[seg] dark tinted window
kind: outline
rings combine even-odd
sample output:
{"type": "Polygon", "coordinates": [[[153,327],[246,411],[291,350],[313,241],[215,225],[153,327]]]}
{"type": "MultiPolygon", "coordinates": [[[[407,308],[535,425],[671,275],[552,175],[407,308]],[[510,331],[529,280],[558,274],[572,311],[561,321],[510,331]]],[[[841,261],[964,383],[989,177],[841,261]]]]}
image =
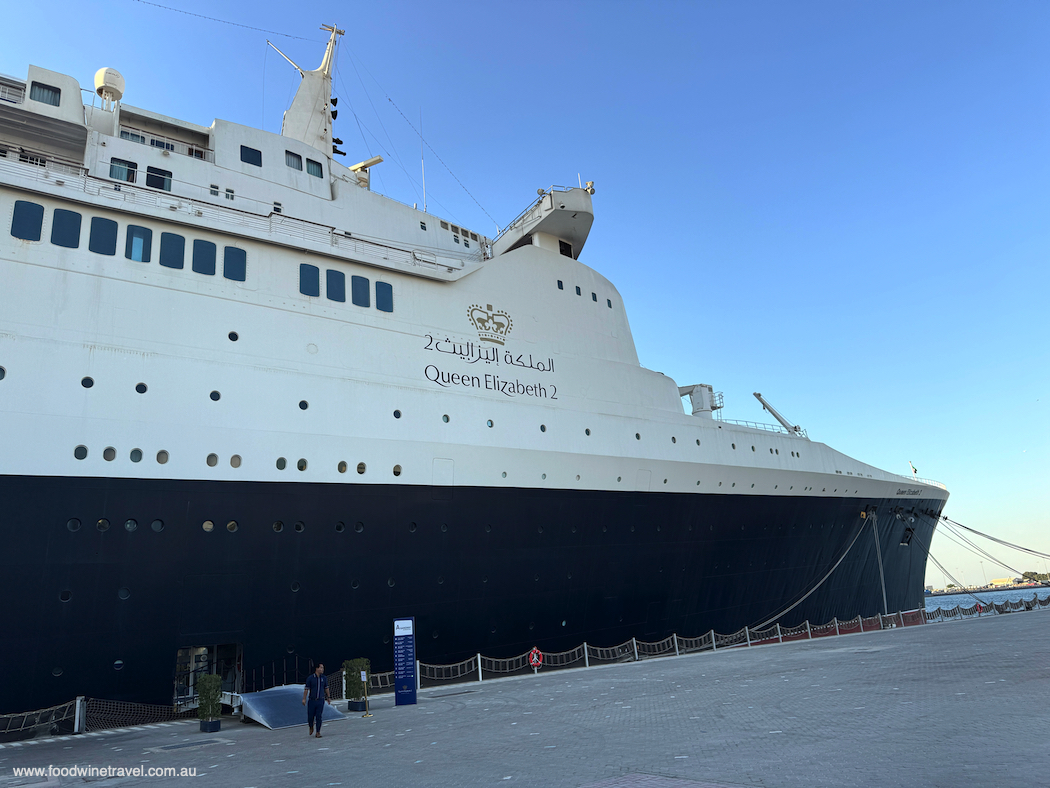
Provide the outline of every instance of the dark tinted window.
{"type": "Polygon", "coordinates": [[[160,246],[160,257],[159,261],[161,266],[177,269],[181,269],[184,267],[185,245],[185,240],[183,236],[171,233],[162,232],[160,246]]]}
{"type": "Polygon", "coordinates": [[[320,163],[313,160],[307,159],[307,170],[308,174],[319,178],[324,176],[322,166],[320,163]]]}
{"type": "Polygon", "coordinates": [[[300,264],[300,292],[303,294],[316,297],[320,295],[319,272],[319,267],[308,264],[300,264]]]}
{"type": "Polygon", "coordinates": [[[51,243],[60,246],[68,248],[78,248],[79,246],[82,217],[79,213],[63,209],[55,209],[53,216],[51,238],[51,243]]]}
{"type": "Polygon", "coordinates": [[[125,257],[128,259],[141,262],[150,262],[151,256],[152,231],[148,228],[132,225],[127,226],[125,257]]]}
{"type": "Polygon", "coordinates": [[[31,83],[30,99],[54,106],[60,106],[61,89],[36,82],[31,83]]]}
{"type": "Polygon", "coordinates": [[[261,167],[262,163],[262,155],[260,150],[241,145],[240,152],[241,161],[252,165],[261,167]]]}
{"type": "Polygon", "coordinates": [[[227,246],[224,250],[224,277],[231,280],[244,282],[246,279],[246,251],[240,248],[227,246]]]}
{"type": "Polygon", "coordinates": [[[376,307],[379,311],[388,312],[393,312],[393,301],[392,286],[388,283],[376,281],[376,307]]]}
{"type": "Polygon", "coordinates": [[[302,171],[303,167],[302,163],[302,159],[300,155],[286,150],[286,166],[290,167],[299,171],[302,171]]]}
{"type": "Polygon", "coordinates": [[[129,161],[112,158],[110,164],[110,178],[131,183],[136,183],[137,163],[129,161]]]}
{"type": "Polygon", "coordinates": [[[358,276],[351,276],[352,304],[363,307],[370,307],[369,279],[358,276]]]}
{"type": "Polygon", "coordinates": [[[12,219],[11,236],[29,241],[40,241],[41,237],[44,209],[42,205],[26,201],[16,200],[12,219]]]}
{"type": "Polygon", "coordinates": [[[171,184],[172,172],[149,166],[147,167],[146,186],[148,187],[162,189],[167,191],[171,191],[171,184]]]}
{"type": "Polygon", "coordinates": [[[197,273],[208,275],[214,275],[216,268],[216,246],[214,243],[202,240],[194,240],[193,245],[192,266],[192,270],[197,273]]]}
{"type": "Polygon", "coordinates": [[[326,295],[329,300],[340,302],[345,302],[346,298],[345,293],[345,275],[341,272],[330,269],[326,271],[326,295]]]}
{"type": "Polygon", "coordinates": [[[111,256],[115,255],[117,238],[117,222],[112,220],[98,217],[92,217],[90,226],[89,245],[89,250],[95,253],[111,256]]]}
{"type": "Polygon", "coordinates": [[[561,254],[565,256],[572,257],[572,245],[564,241],[559,240],[559,250],[561,254]]]}

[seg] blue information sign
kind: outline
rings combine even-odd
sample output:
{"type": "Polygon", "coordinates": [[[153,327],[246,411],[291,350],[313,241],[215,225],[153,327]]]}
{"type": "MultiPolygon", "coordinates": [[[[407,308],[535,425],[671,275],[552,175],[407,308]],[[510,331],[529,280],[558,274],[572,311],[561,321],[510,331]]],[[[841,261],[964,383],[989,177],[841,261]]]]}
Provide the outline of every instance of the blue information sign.
{"type": "Polygon", "coordinates": [[[395,705],[413,705],[417,703],[416,692],[416,664],[414,626],[414,618],[394,619],[394,631],[395,705]]]}

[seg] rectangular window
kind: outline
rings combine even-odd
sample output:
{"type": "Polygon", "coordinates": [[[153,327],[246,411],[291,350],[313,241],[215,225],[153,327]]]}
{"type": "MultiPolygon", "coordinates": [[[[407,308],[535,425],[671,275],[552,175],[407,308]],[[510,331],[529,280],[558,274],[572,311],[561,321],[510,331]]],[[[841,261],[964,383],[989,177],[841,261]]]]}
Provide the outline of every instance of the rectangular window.
{"type": "Polygon", "coordinates": [[[286,166],[294,169],[301,172],[303,168],[302,157],[298,154],[286,150],[286,166]]]}
{"type": "Polygon", "coordinates": [[[192,265],[192,270],[197,273],[207,275],[214,275],[216,270],[216,244],[211,242],[197,239],[193,242],[192,265]]]}
{"type": "Polygon", "coordinates": [[[63,209],[54,209],[51,236],[51,243],[62,247],[75,249],[79,247],[82,217],[79,213],[63,209]]]}
{"type": "Polygon", "coordinates": [[[119,133],[120,138],[142,144],[145,144],[146,140],[145,136],[129,130],[123,129],[119,133]]]}
{"type": "Polygon", "coordinates": [[[345,276],[342,272],[329,269],[326,272],[326,295],[329,300],[340,302],[345,302],[345,276]]]}
{"type": "Polygon", "coordinates": [[[470,234],[471,240],[475,241],[476,242],[479,240],[477,234],[472,232],[470,234]]]}
{"type": "Polygon", "coordinates": [[[607,299],[607,305],[611,310],[612,306],[611,299],[607,299]]]}
{"type": "Polygon", "coordinates": [[[307,171],[309,175],[320,178],[323,177],[323,171],[322,166],[320,163],[313,160],[307,159],[307,171]]]}
{"type": "Polygon", "coordinates": [[[283,213],[283,207],[281,202],[277,202],[275,201],[273,205],[273,211],[275,214],[279,214],[283,213]]]}
{"type": "Polygon", "coordinates": [[[458,235],[453,235],[454,242],[458,244],[460,243],[460,239],[458,235]]]}
{"type": "Polygon", "coordinates": [[[370,307],[369,279],[358,276],[351,276],[351,293],[352,303],[357,306],[366,307],[370,307]]]}
{"type": "Polygon", "coordinates": [[[56,107],[60,105],[60,98],[61,92],[59,88],[46,85],[42,83],[32,82],[31,86],[30,97],[33,100],[51,105],[56,107]]]}
{"type": "Polygon", "coordinates": [[[11,236],[29,241],[40,241],[41,239],[44,209],[42,205],[27,201],[17,200],[14,209],[11,228],[11,236]]]}
{"type": "Polygon", "coordinates": [[[113,158],[110,163],[110,178],[131,183],[136,183],[137,163],[113,158]]]}
{"type": "Polygon", "coordinates": [[[559,240],[559,249],[560,253],[564,256],[572,257],[572,245],[564,241],[559,240]]]}
{"type": "Polygon", "coordinates": [[[210,196],[219,196],[220,193],[218,185],[212,184],[210,186],[210,196]]]}
{"type": "Polygon", "coordinates": [[[175,144],[162,139],[150,138],[150,146],[170,151],[175,151],[175,144]]]}
{"type": "Polygon", "coordinates": [[[578,296],[582,296],[581,288],[578,286],[576,286],[575,291],[576,289],[576,293],[578,296]]]}
{"type": "Polygon", "coordinates": [[[259,150],[243,145],[240,148],[240,157],[242,162],[261,167],[262,165],[262,154],[259,150]]]}
{"type": "Polygon", "coordinates": [[[469,248],[470,244],[469,240],[464,235],[463,243],[464,247],[469,248]]]}
{"type": "Polygon", "coordinates": [[[441,228],[444,229],[448,230],[449,228],[449,224],[445,221],[441,220],[440,223],[441,228]]]}
{"type": "Polygon", "coordinates": [[[227,246],[224,249],[224,277],[229,280],[242,282],[246,281],[246,250],[235,247],[227,246]]]}
{"type": "Polygon", "coordinates": [[[151,258],[152,230],[141,226],[129,225],[126,232],[126,242],[125,257],[130,260],[149,263],[151,258]]]}
{"type": "Polygon", "coordinates": [[[422,221],[420,223],[420,229],[424,231],[426,231],[427,230],[426,223],[422,221]]]}
{"type": "Polygon", "coordinates": [[[393,301],[392,286],[388,283],[376,281],[376,306],[377,310],[390,313],[393,312],[393,301]]]}
{"type": "Polygon", "coordinates": [[[564,288],[563,281],[561,280],[557,280],[557,286],[559,290],[563,290],[564,288]]]}
{"type": "Polygon", "coordinates": [[[227,188],[225,191],[225,196],[227,200],[233,201],[235,198],[235,194],[233,188],[227,188]]]}
{"type": "Polygon", "coordinates": [[[300,292],[308,296],[319,297],[320,293],[319,272],[319,267],[305,263],[300,265],[300,292]]]}
{"type": "Polygon", "coordinates": [[[171,191],[172,177],[172,172],[149,166],[147,167],[146,184],[147,187],[162,189],[167,191],[171,191]]]}
{"type": "Polygon", "coordinates": [[[184,269],[185,244],[185,240],[183,236],[177,234],[162,232],[160,246],[160,255],[159,262],[161,266],[176,269],[184,269]]]}
{"type": "Polygon", "coordinates": [[[451,231],[455,234],[459,234],[460,232],[460,228],[455,225],[451,225],[451,231]]]}
{"type": "Polygon", "coordinates": [[[116,221],[98,217],[92,217],[90,226],[89,239],[89,250],[94,253],[110,256],[115,256],[118,226],[116,221]]]}
{"type": "Polygon", "coordinates": [[[592,301],[597,302],[597,298],[596,293],[592,292],[592,301]]]}

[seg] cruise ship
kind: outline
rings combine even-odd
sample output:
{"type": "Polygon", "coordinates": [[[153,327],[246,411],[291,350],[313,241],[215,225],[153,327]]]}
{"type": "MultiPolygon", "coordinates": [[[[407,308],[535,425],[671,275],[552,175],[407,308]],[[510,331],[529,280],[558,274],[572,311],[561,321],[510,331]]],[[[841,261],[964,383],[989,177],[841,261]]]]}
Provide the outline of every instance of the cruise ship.
{"type": "Polygon", "coordinates": [[[220,672],[235,692],[253,668],[296,657],[334,662],[365,655],[379,671],[392,665],[392,619],[415,616],[418,658],[430,663],[624,641],[737,630],[775,620],[785,625],[921,607],[929,543],[948,495],[943,484],[885,472],[815,441],[764,402],[776,425],[729,421],[715,386],[673,379],[640,366],[622,296],[584,251],[594,219],[594,184],[542,189],[496,238],[375,192],[369,175],[379,158],[345,167],[331,125],[338,111],[330,80],[341,30],[325,26],[329,38],[319,69],[305,70],[279,135],[220,119],[205,127],[127,103],[135,84],[110,67],[98,70],[86,104],[77,78],[31,65],[23,78],[0,76],[0,556],[8,599],[0,612],[0,712],[23,711],[83,696],[164,704],[189,691],[194,671],[220,672]]]}

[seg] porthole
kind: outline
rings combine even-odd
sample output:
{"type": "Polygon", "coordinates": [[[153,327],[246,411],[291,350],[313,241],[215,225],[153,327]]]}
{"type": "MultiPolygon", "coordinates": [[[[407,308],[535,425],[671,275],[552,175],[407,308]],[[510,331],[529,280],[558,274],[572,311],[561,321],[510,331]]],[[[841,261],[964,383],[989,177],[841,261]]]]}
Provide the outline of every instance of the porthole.
{"type": "Polygon", "coordinates": [[[629,530],[633,533],[634,531],[635,533],[635,526],[633,525],[631,525],[629,530]]]}
{"type": "Polygon", "coordinates": [[[290,586],[290,590],[294,593],[298,592],[299,591],[301,587],[299,583],[297,582],[292,582],[290,586]]]}
{"type": "Polygon", "coordinates": [[[701,443],[699,439],[696,439],[696,445],[699,446],[701,445],[701,443]]]}
{"type": "Polygon", "coordinates": [[[55,677],[59,677],[63,675],[63,669],[60,667],[56,667],[52,669],[52,675],[55,677]]]}
{"type": "Polygon", "coordinates": [[[358,580],[354,578],[351,582],[351,585],[352,589],[358,589],[360,584],[358,580]]]}
{"type": "Polygon", "coordinates": [[[124,525],[125,529],[129,532],[133,532],[137,530],[138,524],[135,519],[127,519],[124,525]]]}
{"type": "Polygon", "coordinates": [[[547,474],[543,473],[541,475],[541,480],[545,480],[546,479],[546,475],[547,474]]]}
{"type": "Polygon", "coordinates": [[[394,578],[390,577],[387,582],[388,587],[392,587],[391,588],[395,586],[395,582],[394,578]]]}
{"type": "Polygon", "coordinates": [[[297,467],[300,472],[307,470],[308,465],[307,461],[303,458],[300,458],[297,463],[297,467]]]}
{"type": "Polygon", "coordinates": [[[537,533],[542,534],[543,532],[543,527],[542,525],[538,525],[537,528],[537,533]]]}
{"type": "Polygon", "coordinates": [[[298,521],[294,524],[294,528],[297,533],[301,533],[305,530],[305,525],[303,521],[298,521]]]}
{"type": "Polygon", "coordinates": [[[546,432],[546,426],[543,424],[541,424],[540,427],[540,431],[542,432],[546,432]]]}
{"type": "Polygon", "coordinates": [[[575,478],[576,478],[576,481],[580,481],[581,477],[578,473],[575,478]]]}
{"type": "Polygon", "coordinates": [[[402,473],[402,469],[401,465],[395,465],[393,468],[393,474],[395,477],[399,477],[402,473]]]}
{"type": "Polygon", "coordinates": [[[493,421],[490,419],[486,421],[486,423],[487,427],[492,428],[494,425],[493,421]]]}
{"type": "Polygon", "coordinates": [[[214,529],[214,522],[210,520],[207,520],[202,523],[202,529],[206,532],[211,533],[214,529]]]}
{"type": "Polygon", "coordinates": [[[124,666],[124,661],[119,659],[114,661],[113,666],[114,670],[121,671],[124,666]]]}
{"type": "Polygon", "coordinates": [[[674,436],[671,437],[671,441],[674,445],[676,442],[676,437],[674,436]]]}
{"type": "Polygon", "coordinates": [[[755,451],[755,446],[753,445],[752,444],[751,449],[754,453],[755,451]]]}
{"type": "Polygon", "coordinates": [[[502,478],[506,478],[507,477],[507,473],[508,472],[504,471],[502,473],[502,478]]]}
{"type": "Polygon", "coordinates": [[[59,599],[63,602],[67,602],[71,600],[72,596],[71,592],[68,590],[64,590],[60,592],[59,599]]]}
{"type": "Polygon", "coordinates": [[[448,527],[447,523],[443,523],[440,527],[441,532],[443,533],[447,533],[448,529],[448,527]]]}
{"type": "Polygon", "coordinates": [[[623,477],[618,476],[617,478],[617,482],[621,482],[622,478],[623,477]]]}
{"type": "Polygon", "coordinates": [[[736,449],[735,443],[732,443],[731,445],[732,449],[736,449]]]}
{"type": "Polygon", "coordinates": [[[751,488],[754,488],[755,486],[755,485],[753,482],[751,485],[751,488]]]}
{"type": "Polygon", "coordinates": [[[608,530],[606,525],[603,525],[602,528],[602,532],[604,533],[608,532],[606,531],[608,530]]]}
{"type": "Polygon", "coordinates": [[[143,453],[140,449],[136,448],[130,451],[130,460],[135,463],[137,463],[141,461],[143,457],[143,453]]]}
{"type": "Polygon", "coordinates": [[[212,390],[209,396],[212,401],[219,401],[221,397],[220,391],[212,390]]]}
{"type": "Polygon", "coordinates": [[[106,447],[103,452],[103,458],[107,461],[113,461],[116,456],[116,452],[115,448],[111,447],[106,447]]]}
{"type": "Polygon", "coordinates": [[[437,639],[439,638],[439,634],[438,630],[434,630],[432,633],[432,637],[433,639],[437,639]]]}
{"type": "Polygon", "coordinates": [[[151,522],[151,528],[153,531],[158,533],[164,530],[164,525],[163,521],[159,519],[156,519],[151,522]]]}
{"type": "Polygon", "coordinates": [[[774,451],[771,447],[770,449],[770,454],[773,454],[774,452],[774,451]]]}
{"type": "Polygon", "coordinates": [[[344,532],[345,528],[345,524],[342,522],[337,522],[335,525],[335,530],[338,534],[344,532]]]}
{"type": "Polygon", "coordinates": [[[120,587],[117,593],[119,599],[123,600],[127,600],[131,596],[129,588],[124,587],[120,587]]]}
{"type": "Polygon", "coordinates": [[[229,340],[234,342],[238,341],[239,337],[238,333],[234,331],[230,331],[228,335],[229,340]]]}
{"type": "Polygon", "coordinates": [[[664,484],[666,484],[668,483],[668,479],[665,478],[663,481],[664,484]]]}
{"type": "Polygon", "coordinates": [[[110,524],[109,519],[102,518],[97,521],[96,526],[98,531],[103,532],[108,531],[110,524]]]}
{"type": "Polygon", "coordinates": [[[492,528],[491,524],[487,524],[486,523],[485,528],[486,533],[490,533],[492,529],[492,528]]]}
{"type": "Polygon", "coordinates": [[[409,533],[414,533],[417,529],[417,524],[414,522],[410,522],[408,528],[409,533]]]}
{"type": "Polygon", "coordinates": [[[339,473],[345,473],[348,467],[347,463],[344,461],[339,461],[337,468],[339,473]]]}
{"type": "Polygon", "coordinates": [[[635,436],[636,440],[640,440],[640,433],[636,433],[635,436]]]}
{"type": "Polygon", "coordinates": [[[239,526],[237,522],[230,520],[226,525],[226,529],[228,532],[233,533],[237,531],[239,526]]]}
{"type": "Polygon", "coordinates": [[[591,432],[592,431],[588,428],[585,429],[585,434],[586,436],[590,436],[591,432]]]}
{"type": "Polygon", "coordinates": [[[87,447],[82,445],[78,445],[74,450],[74,455],[77,460],[83,460],[87,457],[88,453],[87,447]]]}
{"type": "Polygon", "coordinates": [[[442,420],[444,423],[448,423],[449,421],[449,416],[446,414],[442,416],[442,420]]]}
{"type": "Polygon", "coordinates": [[[283,521],[275,521],[272,525],[273,531],[279,533],[283,530],[283,521]]]}
{"type": "Polygon", "coordinates": [[[135,389],[137,393],[142,394],[147,393],[147,385],[141,382],[135,385],[135,389]]]}
{"type": "Polygon", "coordinates": [[[393,413],[393,417],[396,419],[400,419],[402,414],[400,410],[394,410],[393,413]]]}
{"type": "Polygon", "coordinates": [[[364,528],[363,522],[358,521],[360,522],[356,522],[354,528],[355,532],[359,534],[363,532],[364,528]]]}
{"type": "Polygon", "coordinates": [[[206,462],[209,467],[215,467],[218,463],[218,458],[217,454],[212,453],[207,455],[206,462]]]}
{"type": "Polygon", "coordinates": [[[93,387],[94,383],[93,379],[90,377],[85,377],[81,379],[81,384],[85,389],[93,387]]]}
{"type": "Polygon", "coordinates": [[[305,400],[301,400],[298,405],[301,410],[307,410],[309,406],[309,403],[305,400]]]}
{"type": "Polygon", "coordinates": [[[81,521],[76,518],[72,518],[67,521],[67,529],[71,532],[78,532],[81,526],[81,521]]]}
{"type": "Polygon", "coordinates": [[[730,486],[735,488],[736,485],[735,482],[731,484],[732,485],[730,486]]]}
{"type": "Polygon", "coordinates": [[[240,455],[235,454],[230,457],[230,463],[231,467],[235,468],[239,468],[242,463],[242,459],[240,455]]]}
{"type": "Polygon", "coordinates": [[[4,367],[0,367],[0,380],[3,380],[6,376],[6,371],[4,367]]]}
{"type": "Polygon", "coordinates": [[[161,450],[157,452],[156,459],[159,464],[166,464],[169,459],[169,453],[165,450],[161,450]]]}
{"type": "Polygon", "coordinates": [[[276,466],[278,470],[283,470],[286,468],[287,462],[285,458],[281,457],[276,460],[276,466]]]}
{"type": "Polygon", "coordinates": [[[438,584],[440,585],[444,583],[444,579],[443,576],[438,576],[437,581],[438,584]]]}
{"type": "Polygon", "coordinates": [[[486,575],[482,577],[482,582],[483,584],[487,584],[488,580],[488,576],[486,575]]]}
{"type": "Polygon", "coordinates": [[[577,531],[577,527],[576,525],[572,525],[570,531],[571,529],[571,533],[576,533],[577,531]]]}
{"type": "Polygon", "coordinates": [[[366,471],[366,464],[363,462],[359,462],[356,468],[356,470],[359,475],[363,475],[366,471]]]}

